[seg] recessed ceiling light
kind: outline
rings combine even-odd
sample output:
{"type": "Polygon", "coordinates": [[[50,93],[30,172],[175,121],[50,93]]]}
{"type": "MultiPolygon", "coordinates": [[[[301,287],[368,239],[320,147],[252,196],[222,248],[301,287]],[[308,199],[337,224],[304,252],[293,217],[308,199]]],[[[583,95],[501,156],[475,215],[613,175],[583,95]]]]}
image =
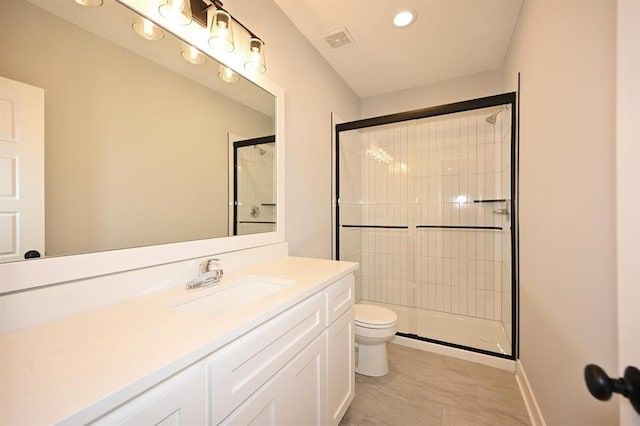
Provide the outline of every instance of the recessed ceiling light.
{"type": "Polygon", "coordinates": [[[409,11],[401,11],[394,16],[393,22],[396,27],[405,27],[409,25],[415,21],[416,16],[415,12],[409,11]]]}

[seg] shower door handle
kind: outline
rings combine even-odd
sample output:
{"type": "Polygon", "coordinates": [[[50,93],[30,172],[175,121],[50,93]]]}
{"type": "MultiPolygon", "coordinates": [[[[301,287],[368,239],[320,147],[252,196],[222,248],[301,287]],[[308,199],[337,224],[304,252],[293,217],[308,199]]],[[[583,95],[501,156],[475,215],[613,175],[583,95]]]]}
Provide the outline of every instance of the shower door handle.
{"type": "Polygon", "coordinates": [[[585,380],[590,393],[596,398],[603,401],[609,400],[613,393],[619,393],[629,399],[636,412],[640,413],[640,370],[632,366],[628,366],[625,370],[624,377],[617,379],[611,379],[602,368],[593,364],[585,366],[584,374],[585,380]]]}
{"type": "Polygon", "coordinates": [[[503,208],[505,209],[498,209],[493,211],[494,214],[505,215],[509,215],[510,213],[509,209],[507,208],[503,208]]]}

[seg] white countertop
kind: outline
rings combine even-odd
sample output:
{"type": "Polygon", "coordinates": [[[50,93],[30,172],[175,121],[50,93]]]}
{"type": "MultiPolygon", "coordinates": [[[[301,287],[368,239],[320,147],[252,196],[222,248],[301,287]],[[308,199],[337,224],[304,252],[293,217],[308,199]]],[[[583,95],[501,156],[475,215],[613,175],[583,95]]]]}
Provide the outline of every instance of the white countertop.
{"type": "Polygon", "coordinates": [[[355,263],[306,258],[284,257],[249,267],[226,275],[219,285],[205,289],[187,290],[180,286],[106,307],[51,321],[31,327],[0,335],[0,425],[49,424],[67,420],[86,423],[200,359],[325,287],[336,279],[354,271],[358,267],[355,263]],[[197,315],[172,309],[167,303],[184,295],[213,290],[248,275],[255,275],[295,281],[292,285],[252,303],[244,305],[236,311],[217,318],[197,315]]]}

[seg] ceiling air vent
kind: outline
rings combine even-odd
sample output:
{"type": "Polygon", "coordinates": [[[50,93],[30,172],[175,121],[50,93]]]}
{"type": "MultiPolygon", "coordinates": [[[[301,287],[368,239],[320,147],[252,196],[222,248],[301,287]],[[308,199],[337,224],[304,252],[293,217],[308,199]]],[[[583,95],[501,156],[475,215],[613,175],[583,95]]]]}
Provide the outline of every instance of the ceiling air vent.
{"type": "Polygon", "coordinates": [[[322,37],[328,44],[332,50],[336,50],[353,44],[354,42],[353,38],[345,27],[343,27],[329,33],[323,35],[322,37]]]}

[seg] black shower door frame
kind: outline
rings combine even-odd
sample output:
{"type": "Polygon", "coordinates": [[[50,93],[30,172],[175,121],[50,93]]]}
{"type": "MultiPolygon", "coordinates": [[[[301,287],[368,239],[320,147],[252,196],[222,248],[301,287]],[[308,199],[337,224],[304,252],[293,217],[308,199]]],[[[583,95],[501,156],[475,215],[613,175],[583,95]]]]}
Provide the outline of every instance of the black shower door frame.
{"type": "Polygon", "coordinates": [[[335,171],[336,175],[335,184],[335,259],[340,261],[340,151],[340,133],[352,130],[356,130],[390,124],[469,111],[484,108],[505,105],[511,105],[511,189],[510,218],[512,226],[511,234],[512,290],[512,353],[507,355],[467,346],[423,337],[411,334],[398,333],[398,335],[414,339],[512,360],[518,359],[519,345],[518,333],[519,303],[519,265],[518,258],[519,254],[518,245],[519,226],[518,217],[518,160],[519,142],[517,136],[519,127],[517,105],[517,95],[515,91],[491,96],[458,102],[409,111],[380,116],[337,124],[335,128],[335,171]]]}

